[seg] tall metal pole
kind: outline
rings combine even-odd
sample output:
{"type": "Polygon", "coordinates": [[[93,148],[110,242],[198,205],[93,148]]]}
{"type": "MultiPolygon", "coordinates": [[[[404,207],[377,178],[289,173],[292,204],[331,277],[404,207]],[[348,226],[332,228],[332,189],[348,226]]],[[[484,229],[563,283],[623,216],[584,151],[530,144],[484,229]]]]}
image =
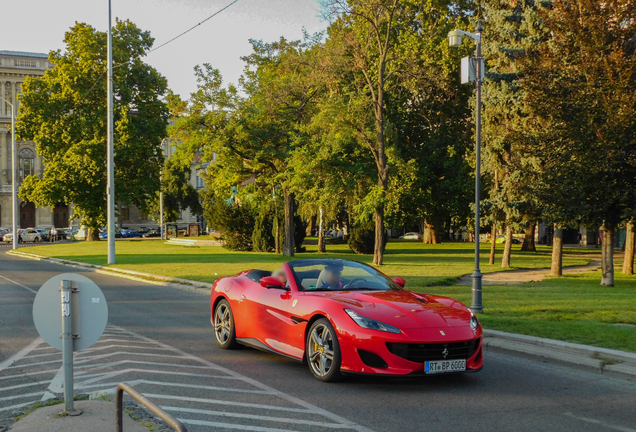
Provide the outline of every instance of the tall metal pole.
{"type": "Polygon", "coordinates": [[[12,145],[12,194],[13,218],[12,221],[13,243],[12,249],[17,249],[18,247],[19,235],[17,231],[18,210],[17,197],[17,181],[16,179],[17,175],[16,152],[15,129],[15,109],[14,104],[10,104],[11,108],[11,119],[12,129],[11,133],[12,145]]]}
{"type": "Polygon", "coordinates": [[[113,69],[111,9],[111,0],[108,0],[108,31],[107,58],[108,66],[107,89],[108,96],[107,109],[108,112],[107,117],[107,230],[108,252],[108,264],[113,264],[116,262],[115,251],[115,205],[114,170],[114,130],[113,107],[113,69]]]}
{"type": "Polygon", "coordinates": [[[162,181],[163,173],[163,168],[165,161],[165,139],[161,141],[162,159],[162,163],[160,175],[160,235],[162,240],[165,240],[164,231],[164,219],[163,196],[163,179],[162,181]]]}
{"type": "Polygon", "coordinates": [[[73,363],[74,339],[72,325],[72,303],[71,298],[73,289],[69,280],[61,280],[61,287],[62,328],[62,343],[64,382],[65,413],[69,415],[78,415],[82,412],[74,410],[74,390],[73,367],[73,363]]]}
{"type": "Polygon", "coordinates": [[[161,186],[160,193],[160,231],[161,239],[164,240],[164,232],[163,228],[164,224],[164,220],[163,201],[163,192],[162,187],[163,189],[162,180],[162,175],[161,173],[160,180],[160,188],[161,186]]]}
{"type": "Polygon", "coordinates": [[[482,294],[482,274],[480,270],[480,244],[479,240],[480,228],[480,175],[481,153],[481,81],[483,72],[481,69],[482,65],[481,60],[481,35],[483,28],[479,20],[476,27],[476,32],[479,37],[476,44],[476,123],[476,144],[475,191],[475,269],[472,275],[472,302],[470,309],[475,313],[483,313],[482,294]]]}

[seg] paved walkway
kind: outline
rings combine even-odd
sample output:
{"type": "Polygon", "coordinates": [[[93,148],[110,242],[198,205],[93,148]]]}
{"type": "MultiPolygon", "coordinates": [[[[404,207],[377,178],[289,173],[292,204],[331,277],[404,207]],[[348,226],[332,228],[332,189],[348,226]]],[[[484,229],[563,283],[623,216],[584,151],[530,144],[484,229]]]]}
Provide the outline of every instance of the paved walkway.
{"type": "MultiPolygon", "coordinates": [[[[506,271],[502,271],[484,274],[482,278],[482,285],[488,285],[517,284],[531,282],[540,282],[546,277],[550,276],[550,268],[543,268],[541,269],[527,269],[506,271]]],[[[576,255],[578,257],[592,258],[589,264],[582,266],[563,267],[563,274],[576,274],[596,270],[601,266],[600,256],[592,255],[576,255]]],[[[456,281],[456,285],[472,285],[472,279],[470,274],[463,276],[456,281]]],[[[567,255],[573,258],[575,255],[567,255]]]]}

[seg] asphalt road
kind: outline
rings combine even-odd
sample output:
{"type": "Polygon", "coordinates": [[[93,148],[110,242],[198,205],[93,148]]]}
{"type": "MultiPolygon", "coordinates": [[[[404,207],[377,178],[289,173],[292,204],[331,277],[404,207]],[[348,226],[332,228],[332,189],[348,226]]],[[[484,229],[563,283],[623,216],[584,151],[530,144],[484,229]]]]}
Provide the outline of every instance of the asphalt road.
{"type": "Polygon", "coordinates": [[[580,370],[491,351],[485,353],[485,368],[478,374],[401,379],[358,377],[336,384],[325,384],[314,379],[304,365],[273,355],[250,349],[223,351],[216,346],[209,321],[209,297],[205,295],[108,276],[49,263],[13,257],[0,252],[0,418],[3,409],[58,391],[58,354],[41,343],[32,343],[38,336],[32,321],[31,312],[34,293],[49,277],[62,272],[84,273],[101,287],[108,301],[110,314],[107,334],[89,351],[79,355],[78,385],[88,392],[106,391],[121,380],[134,381],[141,391],[152,394],[179,417],[188,420],[188,429],[194,431],[217,430],[363,430],[386,431],[605,431],[636,432],[636,384],[580,370]],[[5,361],[18,352],[25,357],[10,367],[5,361]]]}

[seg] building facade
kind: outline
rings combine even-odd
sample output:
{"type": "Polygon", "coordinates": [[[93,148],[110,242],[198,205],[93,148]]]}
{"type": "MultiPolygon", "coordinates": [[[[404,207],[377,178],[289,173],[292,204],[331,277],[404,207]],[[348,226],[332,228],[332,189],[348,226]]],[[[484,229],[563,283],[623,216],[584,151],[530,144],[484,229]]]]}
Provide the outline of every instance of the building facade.
{"type": "MultiPolygon", "coordinates": [[[[27,76],[36,77],[42,76],[45,72],[54,66],[49,62],[47,54],[0,50],[0,96],[14,104],[16,117],[19,107],[17,96],[20,92],[22,84],[27,76]]],[[[11,187],[12,182],[11,121],[11,105],[0,99],[0,227],[6,228],[11,227],[13,215],[11,187]]],[[[54,226],[65,227],[69,225],[70,207],[64,203],[59,203],[53,210],[49,207],[43,208],[37,208],[33,203],[25,202],[18,198],[18,226],[22,228],[35,227],[42,228],[54,226]]],[[[35,143],[31,142],[20,141],[16,142],[17,180],[19,186],[28,175],[34,174],[42,176],[43,171],[42,159],[37,155],[35,143]]]]}

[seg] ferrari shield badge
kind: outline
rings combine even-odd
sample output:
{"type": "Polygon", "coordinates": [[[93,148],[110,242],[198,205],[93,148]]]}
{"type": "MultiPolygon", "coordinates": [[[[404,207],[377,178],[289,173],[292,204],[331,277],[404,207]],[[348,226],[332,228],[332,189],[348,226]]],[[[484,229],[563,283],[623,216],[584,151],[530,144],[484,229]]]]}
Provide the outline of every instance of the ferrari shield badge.
{"type": "Polygon", "coordinates": [[[294,301],[293,299],[292,306],[293,307],[295,307],[297,303],[297,299],[295,299],[294,301]]]}

